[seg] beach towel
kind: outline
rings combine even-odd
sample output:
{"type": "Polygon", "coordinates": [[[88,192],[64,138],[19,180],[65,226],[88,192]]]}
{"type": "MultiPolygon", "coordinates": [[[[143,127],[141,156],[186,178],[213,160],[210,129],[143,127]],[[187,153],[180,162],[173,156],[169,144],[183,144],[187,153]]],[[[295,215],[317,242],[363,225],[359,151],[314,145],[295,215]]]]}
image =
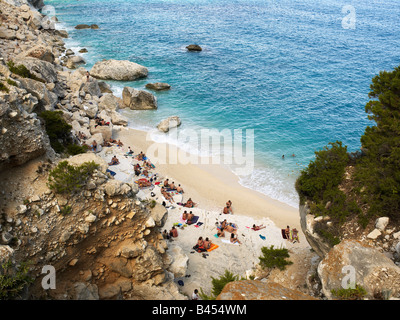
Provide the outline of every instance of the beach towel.
{"type": "Polygon", "coordinates": [[[115,174],[117,173],[108,169],[105,171],[108,172],[113,176],[117,175],[115,174]]]}
{"type": "Polygon", "coordinates": [[[259,235],[262,240],[265,240],[267,238],[265,236],[259,235]]]}
{"type": "Polygon", "coordinates": [[[210,252],[218,248],[219,246],[215,244],[211,244],[211,247],[206,251],[210,252]]]}
{"type": "Polygon", "coordinates": [[[194,216],[191,221],[186,222],[190,225],[195,224],[198,222],[199,216],[194,216]]]}
{"type": "Polygon", "coordinates": [[[239,243],[231,243],[230,240],[225,239],[221,239],[222,242],[235,245],[239,245],[239,243]]]}
{"type": "Polygon", "coordinates": [[[218,234],[214,234],[214,237],[219,238],[218,234]]]}
{"type": "Polygon", "coordinates": [[[196,228],[200,227],[203,223],[202,222],[198,222],[195,226],[196,228]]]}

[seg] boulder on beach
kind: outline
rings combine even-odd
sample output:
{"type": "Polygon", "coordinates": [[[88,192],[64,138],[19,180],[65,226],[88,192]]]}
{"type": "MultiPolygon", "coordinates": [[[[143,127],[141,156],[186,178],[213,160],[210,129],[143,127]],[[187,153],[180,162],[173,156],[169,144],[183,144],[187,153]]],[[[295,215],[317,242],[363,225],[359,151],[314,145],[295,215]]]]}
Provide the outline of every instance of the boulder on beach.
{"type": "Polygon", "coordinates": [[[128,107],[133,110],[140,110],[157,109],[157,101],[156,97],[149,92],[128,87],[124,87],[122,95],[123,102],[123,106],[128,107]]]}
{"type": "Polygon", "coordinates": [[[157,126],[158,130],[162,132],[167,132],[171,129],[177,127],[181,125],[181,121],[179,117],[177,116],[171,116],[166,119],[162,120],[157,126]]]}
{"type": "Polygon", "coordinates": [[[190,44],[192,45],[189,45],[185,48],[189,51],[202,51],[202,49],[199,45],[195,44],[190,44]]]}
{"type": "Polygon", "coordinates": [[[70,69],[76,69],[79,65],[84,64],[86,64],[86,62],[84,58],[80,56],[73,56],[69,57],[66,63],[66,67],[70,69]]]}
{"type": "Polygon", "coordinates": [[[93,77],[104,80],[109,80],[130,81],[142,78],[147,77],[148,73],[148,69],[143,66],[133,62],[125,60],[118,60],[110,59],[96,62],[92,68],[90,73],[93,77]]]}
{"type": "Polygon", "coordinates": [[[149,83],[144,86],[148,89],[157,91],[168,90],[172,87],[169,84],[160,82],[155,82],[157,83],[149,83]]]}

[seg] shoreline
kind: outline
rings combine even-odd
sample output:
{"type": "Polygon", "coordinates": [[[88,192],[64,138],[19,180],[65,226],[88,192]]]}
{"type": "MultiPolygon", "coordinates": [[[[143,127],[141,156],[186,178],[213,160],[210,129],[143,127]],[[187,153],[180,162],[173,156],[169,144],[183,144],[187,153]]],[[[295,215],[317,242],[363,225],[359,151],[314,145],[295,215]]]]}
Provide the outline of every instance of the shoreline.
{"type": "MultiPolygon", "coordinates": [[[[300,218],[298,209],[277,200],[271,198],[255,190],[243,186],[239,183],[239,179],[232,171],[220,164],[167,164],[156,164],[156,159],[149,158],[156,166],[156,171],[182,185],[186,194],[190,194],[194,202],[200,202],[201,207],[209,211],[222,210],[227,200],[231,200],[233,203],[234,214],[249,216],[256,219],[269,218],[279,227],[284,228],[288,225],[292,228],[292,226],[300,230],[300,218]]],[[[136,147],[135,154],[141,151],[145,152],[149,149],[150,145],[156,146],[160,149],[165,148],[176,148],[174,146],[162,143],[158,143],[147,139],[148,132],[123,126],[120,131],[115,131],[113,138],[117,140],[121,140],[124,144],[122,150],[127,151],[128,146],[136,147]]]]}
{"type": "MultiPolygon", "coordinates": [[[[174,282],[181,280],[186,284],[179,290],[190,297],[194,289],[202,289],[208,294],[211,289],[211,277],[220,277],[227,270],[240,276],[247,276],[255,273],[261,253],[261,248],[270,246],[287,248],[295,260],[301,257],[306,257],[305,253],[310,247],[305,238],[300,225],[300,218],[298,209],[240,184],[238,176],[225,166],[218,164],[169,164],[168,157],[165,164],[158,164],[154,157],[148,156],[156,167],[154,171],[182,186],[185,192],[180,202],[185,202],[190,197],[198,206],[191,209],[203,224],[201,227],[189,226],[179,231],[179,236],[172,242],[168,242],[168,255],[173,259],[188,259],[182,277],[172,276],[174,282]],[[237,232],[241,245],[233,245],[229,243],[230,234],[226,232],[225,239],[215,238],[216,228],[216,221],[221,222],[225,219],[239,226],[237,232]],[[206,257],[194,252],[192,248],[200,235],[204,238],[208,237],[220,247],[213,251],[206,257]],[[287,225],[299,231],[300,243],[291,243],[282,237],[281,232],[287,225]],[[228,200],[232,201],[233,215],[222,215],[223,208],[228,200]],[[250,229],[253,224],[266,226],[261,231],[254,231],[250,229]],[[228,239],[228,243],[223,242],[228,239]]],[[[130,146],[136,155],[142,150],[146,155],[150,146],[162,148],[177,148],[171,144],[155,142],[149,138],[151,131],[145,131],[127,127],[114,125],[112,138],[124,142],[122,147],[105,147],[98,155],[110,162],[113,155],[117,156],[121,163],[116,166],[110,166],[109,169],[117,172],[115,179],[120,180],[134,184],[135,179],[132,163],[132,158],[124,156],[130,146]]],[[[164,226],[159,230],[170,230],[175,223],[179,221],[184,208],[176,205],[168,209],[168,216],[164,226]]],[[[154,199],[159,203],[163,202],[158,186],[153,191],[157,194],[154,199]]],[[[115,110],[120,114],[123,109],[115,110]]],[[[147,199],[153,199],[148,196],[150,192],[148,190],[147,199]]]]}
{"type": "MultiPolygon", "coordinates": [[[[163,182],[167,178],[182,186],[184,193],[180,195],[174,195],[174,203],[167,203],[168,217],[160,232],[164,230],[168,231],[177,223],[182,223],[181,217],[184,210],[191,211],[197,216],[202,225],[186,225],[178,230],[178,236],[168,243],[168,253],[173,261],[182,261],[187,266],[180,269],[181,276],[173,276],[174,282],[183,281],[185,285],[179,288],[181,292],[190,297],[194,289],[202,290],[208,295],[212,288],[211,277],[218,278],[227,270],[240,277],[258,276],[260,272],[257,268],[262,247],[287,248],[290,254],[290,260],[305,262],[310,254],[310,247],[302,232],[298,210],[288,205],[279,202],[245,187],[239,184],[237,176],[229,170],[220,165],[175,164],[155,164],[155,159],[150,157],[150,161],[156,166],[150,173],[156,173],[161,177],[157,181],[163,182]],[[237,235],[241,245],[232,245],[229,241],[230,233],[225,230],[225,238],[216,237],[216,221],[221,222],[225,219],[237,225],[237,235]],[[193,247],[200,236],[204,239],[208,237],[218,248],[212,251],[205,257],[200,253],[194,252],[193,247]],[[288,224],[292,230],[295,226],[299,232],[300,242],[292,243],[282,238],[281,232],[288,224]],[[179,202],[186,202],[189,197],[199,205],[189,209],[175,204],[179,202]],[[232,200],[233,214],[223,214],[222,210],[228,200],[232,200]],[[253,224],[266,226],[258,231],[251,230],[253,224]]],[[[130,146],[135,155],[143,151],[145,155],[150,145],[162,147],[162,144],[147,140],[147,132],[125,127],[114,127],[113,134],[113,139],[119,140],[123,143],[122,147],[113,146],[104,148],[96,154],[109,162],[115,154],[121,163],[117,165],[109,166],[110,170],[116,172],[114,179],[132,183],[142,176],[134,177],[132,165],[139,162],[131,157],[124,157],[130,146]]],[[[139,191],[141,200],[154,200],[160,204],[165,199],[161,196],[160,187],[154,185],[153,189],[144,189],[139,191]]]]}

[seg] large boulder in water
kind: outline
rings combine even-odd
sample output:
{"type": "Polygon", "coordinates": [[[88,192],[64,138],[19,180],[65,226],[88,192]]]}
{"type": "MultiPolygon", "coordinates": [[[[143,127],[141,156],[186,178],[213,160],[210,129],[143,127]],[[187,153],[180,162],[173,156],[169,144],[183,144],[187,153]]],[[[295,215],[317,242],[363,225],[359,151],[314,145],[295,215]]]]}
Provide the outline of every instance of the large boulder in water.
{"type": "Polygon", "coordinates": [[[171,116],[163,120],[159,123],[157,127],[159,131],[167,133],[170,129],[177,127],[181,125],[181,121],[179,117],[177,116],[171,116]]]}
{"type": "Polygon", "coordinates": [[[123,106],[128,107],[133,110],[142,110],[157,109],[157,101],[156,97],[149,92],[128,87],[124,87],[122,95],[123,102],[123,106]]]}
{"type": "Polygon", "coordinates": [[[189,45],[185,48],[189,51],[202,51],[202,49],[199,45],[193,44],[189,45]]]}
{"type": "Polygon", "coordinates": [[[143,66],[133,62],[125,60],[105,60],[96,62],[92,68],[90,73],[93,77],[104,80],[109,80],[130,81],[135,80],[141,78],[147,77],[148,73],[148,69],[143,66]]]}
{"type": "Polygon", "coordinates": [[[155,82],[157,83],[149,83],[144,86],[148,89],[158,91],[168,90],[172,87],[169,84],[160,82],[155,82]]]}

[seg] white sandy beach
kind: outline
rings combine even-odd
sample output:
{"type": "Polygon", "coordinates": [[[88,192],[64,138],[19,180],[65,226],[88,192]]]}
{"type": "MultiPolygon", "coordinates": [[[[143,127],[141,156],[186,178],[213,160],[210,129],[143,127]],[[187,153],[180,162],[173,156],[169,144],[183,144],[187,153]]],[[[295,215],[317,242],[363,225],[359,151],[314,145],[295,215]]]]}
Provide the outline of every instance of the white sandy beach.
{"type": "MultiPolygon", "coordinates": [[[[175,246],[181,247],[189,259],[187,274],[191,276],[179,278],[186,284],[181,288],[183,293],[190,295],[195,288],[202,288],[209,295],[211,287],[211,277],[220,277],[226,269],[240,276],[245,276],[247,271],[252,269],[259,261],[262,246],[286,247],[292,252],[308,246],[301,231],[299,214],[297,209],[269,198],[262,194],[244,187],[239,184],[237,176],[221,165],[177,164],[156,164],[157,159],[149,158],[157,166],[151,173],[157,173],[163,180],[167,178],[182,186],[184,190],[184,195],[174,195],[175,202],[186,202],[189,197],[198,205],[190,210],[174,203],[168,210],[168,218],[163,229],[169,231],[175,223],[183,223],[180,218],[184,210],[191,211],[199,218],[200,226],[189,225],[182,229],[178,229],[178,237],[169,243],[169,251],[175,246]],[[217,221],[222,222],[225,218],[238,226],[237,235],[242,244],[236,245],[223,242],[229,239],[230,233],[226,232],[225,238],[215,238],[217,221]],[[220,247],[210,252],[205,259],[200,253],[194,252],[192,248],[200,236],[207,237],[220,247]],[[290,243],[281,237],[281,229],[287,226],[299,229],[300,243],[290,243]],[[232,201],[233,215],[222,214],[222,210],[228,200],[232,201]],[[262,225],[267,227],[259,231],[252,231],[253,224],[262,225]]],[[[138,162],[131,157],[125,157],[129,145],[133,151],[135,155],[142,151],[146,154],[150,146],[155,147],[154,142],[146,140],[147,132],[123,127],[115,130],[112,137],[125,143],[121,148],[116,146],[105,148],[99,153],[108,163],[115,154],[121,163],[108,168],[116,173],[115,179],[132,183],[138,178],[134,176],[133,164],[138,162]]],[[[161,204],[164,199],[160,192],[160,187],[156,186],[151,190],[143,190],[137,195],[143,198],[154,199],[161,204]],[[151,191],[155,193],[154,197],[149,196],[151,191]]]]}

